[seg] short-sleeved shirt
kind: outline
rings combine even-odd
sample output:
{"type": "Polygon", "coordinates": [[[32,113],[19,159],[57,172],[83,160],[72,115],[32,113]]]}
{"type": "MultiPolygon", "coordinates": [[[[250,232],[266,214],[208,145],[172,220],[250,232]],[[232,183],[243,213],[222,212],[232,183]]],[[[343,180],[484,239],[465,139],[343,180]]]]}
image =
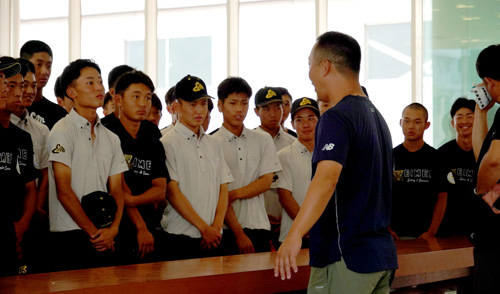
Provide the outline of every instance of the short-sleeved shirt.
{"type": "Polygon", "coordinates": [[[25,188],[26,183],[33,181],[39,176],[39,171],[34,168],[33,163],[33,149],[30,136],[28,133],[10,123],[7,129],[0,125],[0,187],[0,196],[2,204],[0,207],[0,221],[5,221],[12,222],[17,221],[22,217],[24,210],[25,188]]]}
{"type": "MultiPolygon", "coordinates": [[[[222,146],[217,139],[205,134],[202,127],[198,136],[179,121],[173,129],[160,139],[166,152],[166,163],[171,180],[176,181],[180,190],[196,212],[210,226],[214,220],[219,199],[220,185],[231,182],[233,178],[222,153],[222,146]]],[[[171,234],[184,235],[194,238],[202,238],[199,230],[180,215],[171,204],[165,210],[161,223],[164,230],[171,234]]]]}
{"type": "MultiPolygon", "coordinates": [[[[484,200],[475,197],[471,203],[471,207],[473,212],[473,243],[476,248],[482,248],[497,249],[500,245],[500,236],[499,232],[500,224],[500,216],[495,214],[484,200]]],[[[486,137],[483,142],[476,166],[476,170],[473,185],[473,187],[477,187],[477,174],[480,164],[491,145],[494,140],[500,140],[500,110],[497,110],[493,123],[486,137]]]]}
{"type": "Polygon", "coordinates": [[[438,194],[443,188],[439,186],[437,150],[425,143],[418,151],[410,152],[401,144],[394,148],[393,153],[394,158],[393,187],[393,203],[392,212],[391,229],[401,237],[418,237],[429,229],[431,223],[438,194]]]}
{"type": "Polygon", "coordinates": [[[11,123],[22,129],[30,134],[33,143],[34,159],[34,164],[35,168],[39,169],[43,169],[48,168],[48,153],[46,148],[46,144],[49,133],[49,130],[47,126],[41,123],[30,116],[29,117],[29,113],[26,109],[22,119],[11,113],[11,123]]]}
{"type": "Polygon", "coordinates": [[[174,126],[174,124],[170,124],[170,125],[160,130],[162,136],[163,136],[168,132],[172,130],[174,126]]]}
{"type": "MultiPolygon", "coordinates": [[[[266,207],[267,213],[275,217],[281,217],[282,213],[282,207],[279,201],[279,196],[277,192],[276,186],[276,182],[279,176],[275,176],[275,180],[274,180],[270,190],[269,190],[264,193],[265,197],[266,207]]],[[[278,134],[273,138],[273,141],[276,149],[276,153],[281,150],[281,149],[290,145],[294,142],[296,138],[292,136],[285,131],[280,127],[278,134]]],[[[257,127],[256,130],[266,133],[261,127],[257,127]]]]}
{"type": "MultiPolygon", "coordinates": [[[[49,162],[59,162],[71,168],[71,185],[74,192],[80,201],[82,197],[92,192],[99,191],[108,192],[107,183],[110,176],[122,173],[128,170],[118,136],[113,133],[101,124],[98,117],[94,127],[95,138],[93,143],[91,137],[91,123],[72,109],[69,115],[59,121],[54,127],[48,136],[47,148],[49,152],[49,162]]],[[[58,199],[52,163],[49,167],[49,192],[50,230],[54,232],[60,232],[80,229],[58,199]]]]}
{"type": "MultiPolygon", "coordinates": [[[[297,139],[293,144],[282,149],[278,153],[279,158],[283,169],[278,175],[277,188],[285,189],[291,192],[293,197],[299,206],[301,206],[305,198],[311,180],[312,172],[311,159],[312,161],[312,153],[297,139]]],[[[280,232],[279,241],[283,243],[292,225],[293,221],[283,208],[282,220],[280,228],[280,232]]]]}
{"type": "MultiPolygon", "coordinates": [[[[269,134],[248,129],[244,127],[242,133],[239,137],[235,135],[222,126],[213,136],[221,142],[225,160],[229,167],[234,178],[234,181],[228,184],[228,191],[234,190],[248,185],[266,174],[277,172],[282,169],[271,137],[269,134]]],[[[264,194],[262,193],[252,198],[235,200],[232,204],[236,216],[242,228],[270,230],[270,224],[265,207],[264,194]]]]}
{"type": "MultiPolygon", "coordinates": [[[[145,133],[147,133],[153,137],[159,140],[162,136],[162,134],[157,126],[153,123],[147,120],[145,120],[141,122],[141,127],[145,133]]],[[[102,124],[103,125],[107,127],[110,124],[119,121],[119,118],[113,113],[112,113],[102,118],[101,122],[102,124]]]]}
{"type": "Polygon", "coordinates": [[[310,264],[314,267],[323,267],[340,260],[342,255],[348,269],[361,273],[368,273],[397,268],[397,258],[395,244],[388,230],[390,220],[392,176],[392,140],[385,120],[368,98],[357,96],[347,96],[321,116],[316,129],[313,157],[313,177],[318,163],[323,160],[334,161],[342,165],[342,170],[335,190],[323,214],[310,231],[310,264]]]}
{"type": "Polygon", "coordinates": [[[56,122],[57,122],[68,114],[66,110],[62,107],[57,104],[52,102],[43,96],[42,99],[36,102],[33,102],[31,106],[27,108],[31,117],[35,119],[45,125],[50,129],[52,129],[56,122]]]}
{"type": "Polygon", "coordinates": [[[437,150],[438,154],[440,175],[445,184],[445,190],[447,193],[447,205],[445,214],[437,233],[438,236],[447,236],[460,235],[469,236],[472,230],[472,217],[470,207],[474,197],[472,184],[474,176],[474,171],[476,164],[473,150],[465,151],[458,145],[456,140],[451,140],[443,145],[437,150]]]}
{"type": "MultiPolygon", "coordinates": [[[[121,148],[125,157],[129,170],[124,173],[124,178],[133,195],[139,195],[145,192],[152,187],[152,181],[158,178],[167,178],[167,184],[170,180],[165,163],[165,152],[160,141],[149,134],[145,128],[142,121],[138,132],[136,138],[133,138],[123,126],[119,119],[105,126],[120,138],[121,148]]],[[[149,230],[156,229],[155,204],[146,204],[137,207],[149,230]]],[[[121,223],[128,222],[127,217],[121,223]]]]}

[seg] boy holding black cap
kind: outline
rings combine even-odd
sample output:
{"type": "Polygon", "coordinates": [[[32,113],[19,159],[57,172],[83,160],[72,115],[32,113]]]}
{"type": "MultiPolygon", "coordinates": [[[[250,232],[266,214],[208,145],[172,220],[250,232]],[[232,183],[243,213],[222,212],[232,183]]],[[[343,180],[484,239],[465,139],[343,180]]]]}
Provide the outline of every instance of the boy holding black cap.
{"type": "MultiPolygon", "coordinates": [[[[281,121],[283,114],[283,99],[281,93],[278,88],[270,87],[264,87],[257,92],[255,96],[255,112],[260,119],[261,124],[256,130],[268,133],[273,138],[276,149],[276,153],[285,147],[290,145],[295,141],[295,137],[287,133],[281,126],[281,121]]],[[[279,201],[279,197],[276,189],[273,185],[270,190],[265,193],[266,210],[271,223],[271,230],[272,234],[271,238],[275,247],[278,246],[279,229],[282,213],[282,207],[279,201]]],[[[273,182],[275,182],[277,178],[276,174],[273,182]]]]}
{"type": "Polygon", "coordinates": [[[43,89],[47,84],[51,74],[53,57],[51,48],[44,42],[37,40],[29,40],[20,48],[20,57],[24,59],[28,60],[34,64],[36,73],[35,74],[37,82],[37,93],[34,101],[28,109],[31,116],[47,126],[51,130],[56,122],[67,115],[67,112],[62,109],[56,104],[52,102],[43,96],[43,89]]]}
{"type": "Polygon", "coordinates": [[[122,182],[123,172],[128,170],[118,137],[102,125],[96,111],[103,104],[104,91],[99,66],[90,60],[79,59],[67,65],[61,76],[61,84],[68,97],[74,100],[75,106],[68,115],[57,123],[49,135],[47,146],[49,153],[49,187],[50,228],[52,233],[54,270],[65,270],[110,265],[112,264],[110,251],[114,249],[114,239],[117,234],[123,211],[123,199],[122,182]],[[91,206],[89,210],[84,210],[83,205],[84,199],[92,198],[95,192],[101,192],[98,196],[104,201],[108,198],[114,198],[116,212],[112,211],[113,207],[101,207],[91,206]],[[91,218],[95,209],[102,209],[109,217],[110,224],[106,226],[91,218]]]}
{"type": "MultiPolygon", "coordinates": [[[[21,66],[15,59],[8,57],[0,57],[0,64],[0,179],[2,204],[0,208],[0,228],[3,238],[0,244],[0,276],[11,275],[19,273],[24,273],[24,269],[18,267],[18,262],[23,253],[21,242],[24,234],[28,228],[36,206],[36,188],[35,179],[39,176],[33,165],[33,148],[31,139],[29,134],[10,123],[11,112],[7,111],[8,88],[6,81],[20,72],[21,66]]],[[[20,100],[22,93],[20,86],[8,85],[14,87],[20,100]]]]}
{"type": "Polygon", "coordinates": [[[146,260],[152,260],[150,254],[154,249],[155,232],[157,225],[155,214],[155,205],[162,202],[165,198],[167,183],[169,179],[168,172],[165,165],[165,153],[161,143],[144,129],[144,122],[152,106],[151,98],[154,86],[150,78],[140,71],[131,71],[120,76],[115,84],[115,95],[120,114],[120,119],[109,124],[106,127],[120,137],[121,147],[130,170],[124,173],[125,186],[131,189],[125,195],[125,208],[126,216],[122,221],[118,237],[122,263],[134,263],[146,260]]]}
{"type": "MultiPolygon", "coordinates": [[[[316,101],[307,97],[303,97],[294,101],[291,108],[292,125],[297,132],[298,137],[293,144],[284,148],[277,152],[283,169],[278,175],[277,188],[280,202],[283,207],[282,222],[280,228],[279,243],[283,242],[287,235],[294,220],[297,215],[306,195],[311,180],[312,170],[311,161],[314,147],[315,129],[320,115],[318,106],[316,101]]],[[[308,238],[303,238],[302,248],[308,248],[308,238]]]]}
{"type": "Polygon", "coordinates": [[[165,209],[162,225],[165,232],[162,259],[181,259],[196,258],[220,255],[223,223],[228,205],[228,196],[227,183],[232,182],[233,178],[225,161],[220,143],[214,138],[205,134],[202,124],[208,112],[207,99],[211,99],[207,92],[205,83],[198,77],[188,75],[175,85],[175,96],[177,100],[174,104],[175,111],[179,114],[179,121],[175,124],[174,128],[161,138],[166,154],[166,161],[171,180],[168,185],[167,197],[170,205],[165,209]]]}
{"type": "Polygon", "coordinates": [[[447,236],[460,235],[467,236],[472,232],[470,217],[470,203],[473,198],[473,194],[471,184],[473,181],[474,171],[476,164],[474,154],[472,147],[472,131],[474,123],[474,112],[476,104],[474,100],[463,98],[458,98],[453,104],[450,111],[451,119],[451,124],[456,134],[456,138],[446,143],[437,150],[440,161],[440,168],[441,172],[440,176],[445,183],[445,190],[444,192],[447,202],[445,214],[438,231],[438,236],[447,236]]]}
{"type": "Polygon", "coordinates": [[[235,180],[228,185],[229,205],[225,220],[226,228],[223,235],[225,255],[231,255],[241,253],[263,252],[270,251],[270,226],[265,207],[264,192],[270,189],[274,174],[281,169],[271,137],[266,133],[247,129],[244,125],[244,120],[247,114],[249,106],[249,100],[252,94],[252,89],[244,79],[237,77],[230,77],[221,82],[218,88],[218,109],[223,115],[224,120],[222,125],[213,136],[219,140],[223,146],[224,156],[227,163],[235,180]]]}

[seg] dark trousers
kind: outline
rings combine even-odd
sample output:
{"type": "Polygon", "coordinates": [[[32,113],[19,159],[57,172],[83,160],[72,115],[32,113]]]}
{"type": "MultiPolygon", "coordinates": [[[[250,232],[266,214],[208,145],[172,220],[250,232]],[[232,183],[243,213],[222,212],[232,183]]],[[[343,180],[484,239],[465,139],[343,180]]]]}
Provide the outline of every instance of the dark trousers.
{"type": "Polygon", "coordinates": [[[59,232],[55,232],[51,233],[51,240],[52,262],[51,271],[71,270],[98,267],[111,266],[117,264],[115,255],[112,251],[98,252],[91,246],[90,237],[82,230],[71,230],[73,231],[59,232]]]}
{"type": "Polygon", "coordinates": [[[17,274],[17,265],[18,261],[16,249],[16,239],[15,230],[12,222],[6,221],[0,221],[0,231],[2,235],[2,239],[0,242],[0,276],[6,276],[13,275],[17,274]]]}
{"type": "Polygon", "coordinates": [[[156,244],[155,243],[158,259],[162,261],[166,261],[188,259],[221,256],[223,252],[222,245],[216,248],[210,249],[202,249],[201,244],[202,238],[192,238],[186,235],[182,235],[170,234],[164,231],[159,234],[156,244]]]}
{"type": "Polygon", "coordinates": [[[500,248],[483,248],[475,246],[474,249],[474,294],[496,294],[500,293],[500,248]]]}
{"type": "MultiPolygon", "coordinates": [[[[266,230],[256,230],[244,228],[243,230],[252,243],[256,253],[261,252],[271,252],[271,241],[270,237],[271,235],[270,231],[266,230]]],[[[233,255],[240,254],[239,250],[234,233],[229,229],[225,229],[223,233],[224,255],[233,255]]]]}

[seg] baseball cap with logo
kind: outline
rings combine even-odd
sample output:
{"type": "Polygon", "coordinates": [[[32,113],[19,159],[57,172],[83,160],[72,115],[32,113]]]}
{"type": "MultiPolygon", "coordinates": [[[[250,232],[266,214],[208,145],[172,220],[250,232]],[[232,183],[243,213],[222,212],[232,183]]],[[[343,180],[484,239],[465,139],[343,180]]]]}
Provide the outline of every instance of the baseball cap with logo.
{"type": "Polygon", "coordinates": [[[21,66],[19,62],[13,58],[12,57],[2,56],[4,57],[0,57],[0,71],[5,73],[7,79],[8,78],[17,75],[20,71],[21,70],[21,66]]]}
{"type": "Polygon", "coordinates": [[[101,191],[96,191],[82,197],[81,202],[82,207],[85,213],[98,229],[103,228],[109,227],[113,223],[117,209],[117,205],[115,199],[109,194],[105,192],[101,191]]]}
{"type": "Polygon", "coordinates": [[[207,92],[205,83],[199,78],[195,76],[188,75],[182,79],[176,84],[174,92],[176,99],[181,99],[188,102],[193,102],[201,99],[208,98],[214,99],[213,97],[209,96],[207,92]]]}
{"type": "Polygon", "coordinates": [[[273,102],[283,102],[281,93],[277,88],[273,87],[264,87],[259,90],[255,95],[255,103],[256,107],[259,107],[264,106],[273,102]]]}
{"type": "Polygon", "coordinates": [[[319,119],[320,113],[319,108],[317,102],[313,99],[307,97],[303,97],[295,100],[292,105],[291,110],[291,117],[293,121],[293,119],[295,114],[300,110],[306,108],[308,108],[312,110],[319,119]]]}

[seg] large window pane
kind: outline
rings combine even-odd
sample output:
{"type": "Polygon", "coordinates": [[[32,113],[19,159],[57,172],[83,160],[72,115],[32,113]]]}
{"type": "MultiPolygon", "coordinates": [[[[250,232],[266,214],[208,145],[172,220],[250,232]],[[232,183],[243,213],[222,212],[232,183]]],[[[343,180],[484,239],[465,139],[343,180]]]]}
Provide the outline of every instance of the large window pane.
{"type": "MultiPolygon", "coordinates": [[[[474,98],[470,91],[473,82],[479,83],[475,68],[475,61],[480,51],[489,45],[500,43],[500,6],[498,1],[487,1],[473,0],[469,1],[449,0],[436,1],[428,0],[425,3],[425,15],[428,22],[425,28],[425,54],[430,60],[428,65],[424,69],[427,92],[426,100],[432,100],[434,128],[434,146],[438,147],[450,140],[455,138],[455,133],[450,124],[451,119],[449,111],[454,101],[459,97],[474,98]]],[[[491,120],[494,115],[490,115],[491,120]]]]}
{"type": "MultiPolygon", "coordinates": [[[[239,55],[240,59],[239,68],[241,76],[248,81],[255,93],[264,86],[286,87],[294,99],[305,96],[316,98],[315,92],[308,77],[308,59],[311,49],[315,42],[315,11],[314,0],[300,0],[298,1],[269,1],[240,3],[240,50],[239,55]]],[[[252,97],[248,115],[245,123],[247,127],[252,128],[260,125],[260,121],[252,109],[255,105],[252,97]]],[[[289,117],[286,126],[291,129],[289,117]]]]}
{"type": "MultiPolygon", "coordinates": [[[[217,86],[227,75],[227,18],[225,5],[212,5],[206,6],[169,9],[160,9],[160,7],[182,7],[197,4],[202,5],[205,1],[171,1],[158,1],[158,38],[165,41],[164,53],[159,53],[160,65],[166,68],[163,76],[159,74],[157,94],[164,105],[164,96],[168,89],[173,86],[183,77],[188,74],[200,77],[206,83],[209,95],[216,97],[217,86]]],[[[219,127],[222,123],[222,117],[215,107],[212,113],[212,119],[209,127],[209,131],[219,127]]],[[[159,126],[165,126],[171,123],[171,118],[165,110],[159,126]]],[[[218,1],[208,1],[209,5],[218,1]]],[[[217,100],[212,100],[216,104],[217,100]]]]}
{"type": "Polygon", "coordinates": [[[42,19],[63,17],[67,17],[68,15],[69,4],[68,0],[42,0],[44,1],[36,0],[19,0],[20,10],[20,16],[21,20],[36,19],[42,19]]]}
{"type": "Polygon", "coordinates": [[[144,11],[145,5],[145,1],[143,0],[87,0],[81,0],[82,4],[81,10],[83,15],[88,15],[109,14],[113,13],[134,12],[144,11]]]}
{"type": "MultiPolygon", "coordinates": [[[[403,108],[412,102],[411,91],[411,0],[383,0],[379,1],[365,0],[329,0],[328,5],[328,30],[338,31],[349,34],[357,40],[361,47],[362,53],[362,59],[360,79],[360,83],[365,86],[372,101],[383,115],[389,126],[393,140],[393,144],[399,144],[404,140],[399,122],[403,108]]],[[[433,138],[428,130],[425,136],[426,141],[433,138]]],[[[429,109],[432,105],[426,105],[429,109]]]]}

